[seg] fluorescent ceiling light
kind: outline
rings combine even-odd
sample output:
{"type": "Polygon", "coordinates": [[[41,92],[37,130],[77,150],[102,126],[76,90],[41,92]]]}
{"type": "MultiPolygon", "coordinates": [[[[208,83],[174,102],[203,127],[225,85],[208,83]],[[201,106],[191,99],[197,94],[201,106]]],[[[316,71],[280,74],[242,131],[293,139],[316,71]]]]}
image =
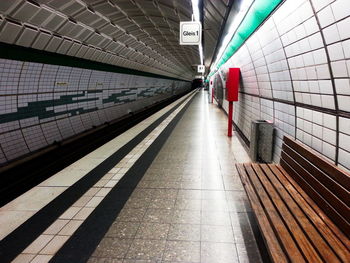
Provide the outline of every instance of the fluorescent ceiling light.
{"type": "MultiPolygon", "coordinates": [[[[192,0],[192,4],[194,20],[200,22],[200,17],[199,4],[199,0],[192,0]]],[[[203,48],[201,42],[198,46],[200,58],[200,64],[203,65],[203,48]]],[[[202,27],[203,29],[203,24],[202,27]]]]}
{"type": "MultiPolygon", "coordinates": [[[[225,36],[223,36],[223,40],[216,57],[216,59],[214,63],[212,63],[211,70],[213,70],[217,64],[226,48],[233,36],[238,27],[242,21],[244,17],[248,11],[254,0],[243,0],[241,3],[240,9],[238,13],[235,16],[230,25],[228,25],[229,30],[225,36]]],[[[194,1],[196,0],[191,0],[194,1]]]]}

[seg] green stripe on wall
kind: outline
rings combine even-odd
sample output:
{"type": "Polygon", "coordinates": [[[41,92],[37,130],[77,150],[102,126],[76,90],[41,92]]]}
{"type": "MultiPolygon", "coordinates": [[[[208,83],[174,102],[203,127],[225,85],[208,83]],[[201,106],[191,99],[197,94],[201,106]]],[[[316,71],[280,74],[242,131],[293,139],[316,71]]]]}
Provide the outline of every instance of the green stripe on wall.
{"type": "Polygon", "coordinates": [[[4,43],[0,43],[0,58],[7,59],[41,63],[81,68],[103,71],[127,74],[134,75],[164,79],[184,81],[189,82],[188,80],[179,79],[142,71],[116,66],[84,59],[60,54],[29,48],[4,43]]]}
{"type": "Polygon", "coordinates": [[[241,23],[227,46],[214,70],[210,72],[209,77],[216,73],[222,65],[224,65],[238,50],[244,43],[255,31],[268,17],[283,0],[255,0],[241,23]]]}

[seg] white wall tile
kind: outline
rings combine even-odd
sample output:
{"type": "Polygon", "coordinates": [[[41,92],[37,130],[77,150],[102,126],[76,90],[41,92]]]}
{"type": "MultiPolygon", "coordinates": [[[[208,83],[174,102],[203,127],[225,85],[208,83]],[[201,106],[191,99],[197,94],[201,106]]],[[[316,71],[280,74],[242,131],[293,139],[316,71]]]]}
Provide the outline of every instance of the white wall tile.
{"type": "Polygon", "coordinates": [[[327,58],[326,53],[324,48],[323,48],[321,49],[320,49],[313,51],[314,60],[316,65],[318,64],[322,64],[327,63],[327,58]]]}
{"type": "Polygon", "coordinates": [[[323,29],[323,32],[326,44],[330,44],[339,41],[341,39],[339,34],[337,25],[335,24],[332,25],[323,29]]]}
{"type": "Polygon", "coordinates": [[[317,14],[321,27],[323,28],[335,22],[336,21],[333,15],[332,8],[329,6],[327,6],[317,14]]]}
{"type": "Polygon", "coordinates": [[[319,80],[318,82],[320,90],[320,93],[325,94],[333,94],[333,88],[331,80],[319,80]]]}
{"type": "Polygon", "coordinates": [[[331,45],[330,45],[327,47],[330,58],[331,61],[340,60],[345,58],[343,51],[342,44],[339,42],[331,45]]]}
{"type": "Polygon", "coordinates": [[[343,51],[345,56],[345,58],[350,58],[350,40],[346,40],[348,41],[343,41],[342,44],[343,51]]]}
{"type": "Polygon", "coordinates": [[[341,148],[349,152],[350,152],[350,136],[342,133],[340,133],[339,136],[339,144],[341,148]]]}
{"type": "Polygon", "coordinates": [[[333,115],[323,113],[323,126],[327,127],[331,129],[336,130],[336,117],[333,115]]]}
{"type": "Polygon", "coordinates": [[[346,134],[350,135],[350,119],[348,118],[340,117],[339,120],[339,131],[346,134]]]}
{"type": "Polygon", "coordinates": [[[345,39],[350,38],[350,29],[349,31],[350,25],[350,17],[349,17],[337,23],[338,30],[340,38],[340,39],[344,40],[345,39]]]}
{"type": "Polygon", "coordinates": [[[337,96],[338,101],[339,109],[345,111],[350,112],[350,97],[348,96],[344,96],[338,95],[340,96],[337,96]]]}
{"type": "Polygon", "coordinates": [[[341,149],[340,148],[338,153],[339,163],[345,167],[350,168],[350,153],[341,149]]]}
{"type": "Polygon", "coordinates": [[[344,60],[341,61],[331,62],[331,65],[334,78],[335,77],[340,78],[344,77],[348,77],[347,69],[346,64],[344,60]]]}
{"type": "Polygon", "coordinates": [[[334,130],[328,129],[324,127],[323,128],[323,140],[328,143],[334,145],[336,144],[336,132],[334,130]]]}
{"type": "Polygon", "coordinates": [[[321,95],[322,105],[322,107],[330,109],[335,109],[334,97],[329,95],[321,95]]]}
{"type": "Polygon", "coordinates": [[[311,143],[312,148],[319,152],[322,152],[322,147],[323,143],[322,140],[315,137],[312,137],[312,145],[311,143]]]}
{"type": "Polygon", "coordinates": [[[323,65],[316,66],[316,70],[318,79],[330,79],[330,74],[328,65],[325,64],[323,65]]]}
{"type": "Polygon", "coordinates": [[[335,0],[312,0],[312,2],[316,10],[317,11],[318,11],[323,8],[325,7],[334,1],[335,0]]]}
{"type": "Polygon", "coordinates": [[[335,85],[337,94],[350,95],[350,81],[347,77],[346,79],[335,79],[335,85]]]}
{"type": "Polygon", "coordinates": [[[323,150],[322,152],[324,155],[332,160],[335,160],[335,156],[336,150],[335,146],[332,145],[325,142],[324,141],[322,146],[323,150]]]}
{"type": "Polygon", "coordinates": [[[348,16],[349,16],[350,12],[350,2],[347,0],[338,0],[331,4],[331,7],[333,11],[334,16],[336,20],[337,21],[348,16]]]}

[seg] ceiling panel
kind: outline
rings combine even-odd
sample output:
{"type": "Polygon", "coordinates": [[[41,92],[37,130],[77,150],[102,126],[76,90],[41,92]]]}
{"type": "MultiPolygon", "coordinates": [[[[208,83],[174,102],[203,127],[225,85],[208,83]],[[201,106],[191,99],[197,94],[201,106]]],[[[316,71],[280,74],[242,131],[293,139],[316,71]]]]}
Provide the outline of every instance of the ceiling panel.
{"type": "Polygon", "coordinates": [[[228,1],[220,0],[203,0],[204,30],[204,45],[203,49],[204,57],[204,63],[207,69],[209,68],[214,56],[215,51],[217,42],[220,35],[221,28],[225,25],[225,17],[229,11],[229,7],[233,0],[226,0],[228,1]]]}
{"type": "Polygon", "coordinates": [[[1,26],[8,36],[1,34],[0,38],[5,42],[12,43],[69,55],[87,58],[94,60],[101,60],[108,56],[123,56],[124,59],[107,60],[115,65],[119,61],[131,68],[178,78],[191,79],[197,73],[192,70],[192,65],[199,63],[199,56],[198,47],[192,47],[180,46],[178,33],[179,21],[190,21],[192,12],[191,0],[45,0],[15,0],[11,1],[0,1],[1,26]],[[24,37],[28,37],[28,41],[24,41],[24,37]],[[45,44],[39,43],[45,39],[45,44]]]}
{"type": "MultiPolygon", "coordinates": [[[[179,21],[191,21],[192,9],[191,0],[13,0],[11,1],[0,1],[0,14],[3,31],[0,37],[3,41],[69,55],[87,57],[100,60],[106,56],[116,56],[115,59],[107,60],[113,63],[120,61],[132,68],[154,73],[180,78],[191,79],[196,73],[193,69],[195,65],[199,64],[199,54],[197,46],[179,46],[179,21]],[[118,55],[124,59],[117,59],[118,55]],[[85,55],[87,49],[90,52],[85,55]]],[[[204,45],[203,48],[206,68],[210,67],[227,16],[231,9],[237,9],[239,0],[203,0],[204,45]]]]}

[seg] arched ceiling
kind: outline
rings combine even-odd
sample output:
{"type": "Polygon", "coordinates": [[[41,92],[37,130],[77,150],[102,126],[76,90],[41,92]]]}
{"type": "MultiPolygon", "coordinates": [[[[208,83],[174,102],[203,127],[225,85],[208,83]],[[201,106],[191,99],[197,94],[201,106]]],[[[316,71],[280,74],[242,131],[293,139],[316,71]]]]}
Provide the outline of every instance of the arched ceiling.
{"type": "Polygon", "coordinates": [[[191,79],[195,73],[191,65],[199,63],[199,54],[197,46],[179,46],[179,22],[191,19],[192,9],[191,0],[106,0],[13,0],[0,2],[1,24],[0,41],[84,58],[125,67],[183,79],[191,79]],[[92,55],[98,53],[105,53],[104,59],[92,55]],[[107,59],[111,56],[115,59],[107,59]]]}
{"type": "Polygon", "coordinates": [[[228,30],[225,26],[230,24],[230,20],[234,19],[235,15],[238,11],[240,7],[242,0],[203,0],[203,8],[204,40],[203,50],[204,56],[204,64],[206,67],[206,71],[207,73],[212,63],[214,63],[215,56],[219,49],[221,44],[222,38],[226,34],[228,30]]]}

